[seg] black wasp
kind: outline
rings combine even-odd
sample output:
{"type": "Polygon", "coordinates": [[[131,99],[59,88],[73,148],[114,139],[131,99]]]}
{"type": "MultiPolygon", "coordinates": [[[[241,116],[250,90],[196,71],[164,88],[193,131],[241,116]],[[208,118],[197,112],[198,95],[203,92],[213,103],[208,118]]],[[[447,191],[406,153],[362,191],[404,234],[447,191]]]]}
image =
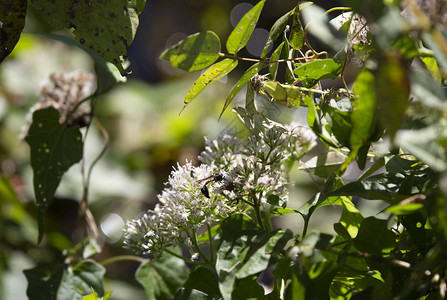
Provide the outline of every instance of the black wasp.
{"type": "Polygon", "coordinates": [[[201,180],[199,181],[201,182],[207,180],[201,189],[202,194],[209,199],[210,197],[209,191],[207,185],[211,183],[212,182],[221,182],[222,184],[221,189],[226,190],[233,190],[234,186],[233,187],[233,183],[230,178],[229,178],[222,173],[218,172],[218,173],[212,175],[208,177],[201,180]]]}

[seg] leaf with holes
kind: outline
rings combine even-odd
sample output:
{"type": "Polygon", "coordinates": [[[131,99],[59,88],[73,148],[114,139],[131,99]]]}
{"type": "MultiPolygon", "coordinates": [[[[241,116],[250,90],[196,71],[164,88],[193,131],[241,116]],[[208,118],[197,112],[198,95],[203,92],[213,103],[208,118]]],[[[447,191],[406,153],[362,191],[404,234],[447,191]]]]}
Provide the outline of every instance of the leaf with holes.
{"type": "Polygon", "coordinates": [[[44,219],[46,211],[52,200],[63,174],[73,165],[81,160],[83,151],[83,145],[82,136],[79,128],[74,127],[70,128],[63,124],[59,124],[59,112],[53,108],[46,108],[34,112],[33,117],[33,121],[31,125],[27,136],[25,140],[29,144],[31,153],[31,164],[34,174],[34,188],[38,213],[39,241],[41,241],[44,231],[44,219]]]}
{"type": "Polygon", "coordinates": [[[234,86],[231,91],[228,97],[227,98],[221,113],[220,118],[226,109],[230,104],[239,91],[247,84],[254,75],[258,73],[261,69],[265,67],[265,63],[259,62],[251,66],[238,81],[234,86]]]}
{"type": "Polygon", "coordinates": [[[254,30],[259,17],[265,3],[265,0],[263,0],[257,4],[249,11],[243,16],[239,22],[235,27],[231,33],[228,39],[226,44],[227,50],[230,54],[236,54],[240,50],[245,47],[249,40],[254,30]]]}
{"type": "Polygon", "coordinates": [[[218,59],[221,46],[219,37],[213,31],[207,31],[194,34],[189,36],[163,52],[160,57],[170,62],[175,67],[190,72],[203,69],[209,66],[218,59]]]}
{"type": "Polygon", "coordinates": [[[20,37],[22,31],[25,24],[25,20],[27,4],[27,0],[5,0],[0,2],[0,63],[10,54],[17,43],[20,37]]]}
{"type": "Polygon", "coordinates": [[[185,105],[189,104],[194,98],[206,88],[210,85],[230,72],[237,66],[238,62],[235,60],[229,59],[225,59],[215,64],[205,71],[196,81],[191,88],[186,96],[184,101],[185,105]]]}
{"type": "Polygon", "coordinates": [[[123,65],[124,61],[123,57],[127,55],[127,48],[133,41],[139,22],[138,15],[144,7],[146,0],[141,0],[125,1],[121,0],[99,1],[79,1],[61,0],[57,1],[47,0],[32,0],[31,2],[54,29],[72,29],[77,42],[91,49],[108,61],[114,64],[119,70],[122,75],[126,75],[123,65]]]}

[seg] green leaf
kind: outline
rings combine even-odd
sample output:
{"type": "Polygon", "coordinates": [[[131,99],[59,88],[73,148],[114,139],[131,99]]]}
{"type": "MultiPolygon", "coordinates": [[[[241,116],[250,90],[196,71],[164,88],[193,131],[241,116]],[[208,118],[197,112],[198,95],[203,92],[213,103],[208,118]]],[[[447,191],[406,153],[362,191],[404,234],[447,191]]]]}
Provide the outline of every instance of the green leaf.
{"type": "Polygon", "coordinates": [[[392,141],[397,131],[401,128],[401,124],[408,105],[409,91],[410,93],[409,73],[407,69],[408,62],[397,54],[389,52],[385,56],[378,59],[378,69],[375,75],[376,81],[375,89],[377,110],[378,118],[382,128],[386,130],[392,141]]]}
{"type": "Polygon", "coordinates": [[[351,238],[355,238],[357,234],[360,227],[362,220],[363,222],[363,217],[355,206],[352,202],[348,197],[340,197],[341,204],[343,209],[342,214],[340,218],[340,223],[346,230],[351,238]]]}
{"type": "Polygon", "coordinates": [[[63,174],[73,165],[81,160],[83,153],[83,145],[82,136],[79,128],[73,127],[69,128],[65,125],[59,123],[59,112],[53,108],[46,108],[34,112],[33,117],[33,121],[31,125],[27,136],[24,140],[29,144],[31,153],[31,164],[34,174],[34,180],[33,180],[38,214],[39,234],[39,242],[42,238],[44,233],[44,219],[46,211],[52,200],[63,174]]]}
{"type": "MultiPolygon", "coordinates": [[[[282,53],[282,49],[285,43],[286,42],[282,42],[276,49],[272,54],[270,58],[270,61],[275,61],[279,60],[281,53],[282,53]]],[[[272,80],[276,80],[277,70],[278,72],[279,63],[272,63],[270,64],[269,65],[269,69],[270,77],[272,80]]]]}
{"type": "Polygon", "coordinates": [[[22,31],[25,24],[25,20],[27,7],[27,0],[5,0],[0,2],[0,63],[10,54],[19,40],[22,31]]]}
{"type": "Polygon", "coordinates": [[[333,59],[319,59],[301,64],[296,64],[299,66],[294,70],[294,74],[298,76],[301,81],[308,80],[316,80],[336,78],[340,74],[342,70],[343,65],[340,61],[333,59]]]}
{"type": "Polygon", "coordinates": [[[304,43],[304,32],[303,27],[300,20],[300,11],[298,7],[294,9],[293,14],[293,18],[290,36],[289,39],[290,46],[294,48],[295,50],[299,50],[303,47],[304,43]]]}
{"type": "Polygon", "coordinates": [[[282,251],[285,246],[293,237],[293,233],[288,229],[283,229],[272,232],[271,234],[264,234],[258,235],[252,244],[244,245],[250,247],[249,251],[243,256],[238,257],[243,261],[236,275],[239,279],[254,275],[263,271],[272,263],[272,254],[282,251]]]}
{"type": "Polygon", "coordinates": [[[385,211],[395,215],[406,215],[415,213],[419,211],[423,208],[423,204],[421,203],[405,203],[407,204],[399,205],[394,205],[389,207],[385,209],[385,211]]]}
{"type": "Polygon", "coordinates": [[[446,153],[444,148],[440,143],[441,139],[447,137],[447,133],[445,128],[439,128],[440,126],[434,125],[417,130],[400,130],[395,138],[395,143],[409,152],[438,172],[442,172],[447,169],[446,158],[446,153]]]}
{"type": "Polygon", "coordinates": [[[98,297],[97,293],[93,293],[89,295],[84,296],[83,295],[82,300],[105,300],[110,298],[112,293],[112,291],[109,291],[105,293],[103,297],[99,298],[98,297]]]}
{"type": "MultiPolygon", "coordinates": [[[[270,30],[268,38],[263,50],[261,54],[261,58],[265,58],[270,47],[272,46],[273,42],[277,40],[283,33],[292,13],[296,10],[294,9],[293,9],[278,19],[274,24],[270,30]]],[[[272,57],[271,60],[277,60],[272,57]]]]}
{"type": "Polygon", "coordinates": [[[387,228],[387,221],[378,219],[373,217],[368,217],[363,220],[360,227],[357,235],[354,240],[354,244],[356,248],[360,251],[380,255],[384,252],[389,252],[389,250],[394,248],[396,238],[392,231],[387,228]]]}
{"type": "Polygon", "coordinates": [[[23,271],[28,281],[27,296],[31,299],[41,300],[53,299],[57,300],[70,299],[82,299],[83,296],[91,294],[92,288],[101,298],[104,294],[103,283],[103,279],[105,272],[105,268],[99,264],[93,261],[88,260],[78,264],[73,268],[63,265],[59,265],[51,269],[46,267],[37,267],[23,271]]]}
{"type": "Polygon", "coordinates": [[[352,130],[350,138],[351,151],[356,152],[366,143],[367,143],[375,128],[375,104],[376,102],[374,90],[374,76],[369,70],[363,70],[358,76],[355,82],[353,90],[355,97],[352,105],[353,107],[351,118],[352,122],[352,130]]]}
{"type": "Polygon", "coordinates": [[[200,291],[210,296],[219,296],[220,294],[216,276],[212,271],[204,267],[200,266],[193,269],[189,275],[188,279],[183,285],[184,288],[200,291]]]}
{"type": "Polygon", "coordinates": [[[174,300],[216,300],[223,299],[220,297],[212,297],[208,295],[207,294],[197,290],[184,288],[180,288],[177,292],[175,296],[174,300]]]}
{"type": "Polygon", "coordinates": [[[256,278],[250,277],[241,280],[238,285],[236,289],[234,290],[232,298],[236,300],[257,299],[263,299],[265,298],[264,294],[264,290],[262,286],[261,286],[257,283],[256,278]]]}
{"type": "Polygon", "coordinates": [[[356,181],[349,183],[334,191],[329,194],[331,196],[355,196],[360,197],[365,199],[378,200],[383,200],[387,202],[391,203],[395,201],[399,201],[406,197],[404,195],[400,195],[395,192],[391,191],[387,185],[379,182],[373,181],[356,181]]]}
{"type": "Polygon", "coordinates": [[[106,60],[115,65],[123,76],[126,75],[123,65],[124,61],[123,59],[127,54],[127,48],[133,41],[139,23],[138,16],[145,4],[145,0],[124,1],[120,0],[100,1],[81,1],[75,2],[68,0],[61,0],[57,1],[47,0],[32,0],[31,3],[38,9],[49,24],[56,30],[63,29],[73,29],[76,41],[94,51],[106,60]]]}
{"type": "MultiPolygon", "coordinates": [[[[144,288],[148,299],[173,299],[177,289],[183,285],[189,274],[189,270],[182,259],[165,253],[161,258],[153,261],[141,264],[136,273],[135,278],[144,288]]],[[[178,249],[177,253],[181,253],[178,249]]]]}
{"type": "Polygon", "coordinates": [[[275,81],[265,81],[262,87],[263,90],[276,100],[281,101],[285,101],[287,98],[287,94],[285,90],[279,82],[275,81]]]}
{"type": "Polygon", "coordinates": [[[184,102],[187,106],[196,96],[213,83],[221,78],[233,70],[237,66],[238,62],[237,60],[225,59],[213,65],[202,74],[196,81],[191,88],[186,96],[184,102]]]}
{"type": "Polygon", "coordinates": [[[240,50],[245,47],[249,40],[254,30],[259,17],[265,3],[265,0],[259,2],[243,16],[239,22],[235,27],[231,33],[227,41],[226,46],[228,53],[232,54],[236,54],[240,50]]]}
{"type": "Polygon", "coordinates": [[[249,82],[251,78],[255,75],[262,69],[265,67],[265,63],[259,62],[251,66],[238,81],[233,87],[228,97],[227,98],[219,118],[221,117],[224,112],[230,104],[239,91],[249,82]]]}
{"type": "Polygon", "coordinates": [[[190,72],[203,69],[211,65],[219,58],[219,53],[221,49],[221,45],[219,37],[213,31],[207,31],[198,33],[189,36],[163,52],[160,57],[170,62],[175,67],[190,72]]]}
{"type": "Polygon", "coordinates": [[[411,93],[414,98],[427,107],[437,109],[442,111],[447,110],[446,97],[445,89],[441,86],[440,82],[436,79],[427,71],[421,68],[414,67],[410,69],[411,87],[411,93]]]}

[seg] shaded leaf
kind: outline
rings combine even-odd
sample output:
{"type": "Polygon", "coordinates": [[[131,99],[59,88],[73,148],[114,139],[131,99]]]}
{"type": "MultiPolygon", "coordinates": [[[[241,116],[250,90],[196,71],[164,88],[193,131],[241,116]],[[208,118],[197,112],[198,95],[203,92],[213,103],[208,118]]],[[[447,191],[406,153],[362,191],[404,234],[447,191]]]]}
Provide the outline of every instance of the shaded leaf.
{"type": "MultiPolygon", "coordinates": [[[[261,56],[261,58],[265,58],[270,47],[272,46],[273,42],[277,40],[281,35],[283,33],[292,13],[296,9],[293,9],[278,19],[274,24],[270,30],[266,44],[263,49],[261,56]]],[[[270,60],[275,60],[278,58],[273,58],[273,54],[270,60]]]]}
{"type": "Polygon", "coordinates": [[[218,297],[220,294],[216,276],[212,271],[204,267],[200,266],[193,269],[189,275],[188,279],[183,285],[183,287],[188,289],[200,291],[204,293],[209,296],[213,295],[218,297]]]}
{"type": "MultiPolygon", "coordinates": [[[[183,285],[189,274],[189,270],[183,260],[171,255],[164,253],[163,256],[156,260],[150,262],[142,263],[138,269],[135,275],[136,280],[142,285],[145,290],[148,299],[173,299],[177,289],[183,285]]],[[[180,253],[178,249],[177,253],[180,253]]]]}
{"type": "Polygon", "coordinates": [[[213,31],[206,31],[191,35],[164,51],[160,57],[170,62],[175,67],[190,72],[203,69],[214,63],[219,57],[219,53],[221,49],[221,45],[219,37],[213,31]]]}
{"type": "Polygon", "coordinates": [[[259,71],[265,67],[265,63],[259,62],[251,66],[238,81],[233,87],[228,97],[227,98],[219,118],[221,117],[224,112],[230,104],[239,91],[250,81],[252,77],[258,73],[259,71]]]}
{"type": "Polygon", "coordinates": [[[421,68],[414,67],[410,70],[411,86],[411,93],[414,98],[429,108],[433,108],[441,110],[446,110],[447,108],[446,94],[443,87],[440,85],[440,81],[435,80],[430,73],[425,70],[421,68]]]}
{"type": "Polygon", "coordinates": [[[447,129],[433,125],[428,127],[417,130],[399,130],[395,138],[395,143],[401,147],[408,151],[435,170],[441,172],[447,170],[446,158],[446,154],[444,149],[440,142],[443,138],[447,137],[447,129]]]}
{"type": "Polygon", "coordinates": [[[184,101],[185,105],[189,104],[194,98],[206,88],[210,85],[230,72],[236,67],[238,63],[237,60],[225,59],[213,65],[202,74],[196,81],[191,88],[186,96],[184,101]]]}
{"type": "Polygon", "coordinates": [[[354,244],[356,248],[360,251],[380,255],[382,251],[386,252],[393,248],[395,244],[395,236],[392,231],[387,228],[387,221],[378,219],[373,217],[368,217],[363,220],[361,224],[357,235],[354,240],[354,244]]]}
{"type": "Polygon", "coordinates": [[[298,64],[297,63],[298,67],[294,69],[294,74],[298,76],[300,80],[304,81],[305,80],[317,80],[335,78],[341,73],[343,65],[340,61],[333,59],[319,59],[302,64],[298,64]]]}
{"type": "Polygon", "coordinates": [[[227,41],[226,46],[228,53],[232,54],[236,54],[240,50],[245,47],[249,40],[254,30],[259,17],[265,3],[265,0],[259,2],[242,17],[231,33],[227,41]]]}
{"type": "Polygon", "coordinates": [[[27,7],[27,0],[5,0],[0,2],[0,63],[10,54],[19,40],[22,31],[25,24],[25,20],[27,7]]]}
{"type": "Polygon", "coordinates": [[[263,299],[265,298],[264,293],[264,288],[257,283],[256,278],[252,278],[248,277],[241,280],[236,288],[233,293],[233,299],[237,300],[256,299],[263,299]]]}
{"type": "Polygon", "coordinates": [[[383,57],[381,57],[378,61],[379,66],[376,74],[375,88],[377,112],[378,119],[383,129],[386,129],[392,141],[398,129],[400,129],[404,114],[407,108],[410,89],[409,86],[409,73],[407,69],[408,62],[397,54],[389,52],[383,57]]]}
{"type": "Polygon", "coordinates": [[[53,108],[40,109],[33,113],[33,121],[31,125],[27,136],[24,140],[29,144],[31,153],[31,164],[34,174],[34,179],[33,181],[37,207],[38,214],[39,234],[39,241],[42,239],[44,231],[43,225],[46,211],[52,200],[63,174],[73,165],[81,160],[83,151],[83,145],[82,136],[79,128],[75,127],[68,128],[66,125],[59,123],[59,112],[53,108]]]}
{"type": "Polygon", "coordinates": [[[123,59],[127,54],[127,48],[133,41],[139,23],[138,16],[145,4],[145,0],[125,1],[120,0],[100,1],[77,1],[61,0],[57,1],[47,0],[32,0],[31,3],[40,11],[42,15],[54,29],[73,29],[76,41],[92,50],[117,67],[122,75],[126,75],[123,65],[124,61],[123,59]]]}
{"type": "Polygon", "coordinates": [[[287,99],[287,94],[285,90],[279,82],[275,81],[265,81],[262,87],[262,91],[263,90],[276,100],[283,101],[287,99]]]}
{"type": "Polygon", "coordinates": [[[104,294],[103,283],[103,279],[105,272],[105,268],[99,264],[93,261],[87,260],[77,265],[73,268],[63,265],[59,265],[52,269],[45,267],[36,267],[32,269],[25,270],[24,273],[28,281],[27,295],[31,299],[54,299],[58,300],[69,299],[82,299],[82,296],[91,294],[92,288],[101,298],[104,294]]]}
{"type": "Polygon", "coordinates": [[[220,297],[212,297],[200,291],[193,289],[184,288],[180,288],[177,292],[175,296],[174,300],[216,300],[223,299],[220,297]]]}

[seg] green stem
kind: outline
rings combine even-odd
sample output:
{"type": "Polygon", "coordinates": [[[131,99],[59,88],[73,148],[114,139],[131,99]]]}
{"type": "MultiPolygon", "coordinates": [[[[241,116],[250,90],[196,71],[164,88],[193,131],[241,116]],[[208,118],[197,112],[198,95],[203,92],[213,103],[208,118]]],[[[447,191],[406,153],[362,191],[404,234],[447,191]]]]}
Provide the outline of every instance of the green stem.
{"type": "Polygon", "coordinates": [[[99,263],[103,266],[105,266],[109,264],[118,262],[123,261],[133,261],[137,262],[142,263],[149,261],[150,260],[146,259],[136,256],[132,255],[120,255],[122,256],[117,256],[106,259],[100,262],[99,263]]]}
{"type": "Polygon", "coordinates": [[[219,56],[223,58],[228,58],[242,61],[257,62],[262,62],[266,64],[281,63],[286,62],[303,61],[311,60],[315,59],[315,56],[305,57],[299,57],[286,59],[274,60],[274,61],[251,58],[240,57],[235,55],[231,55],[223,53],[219,53],[219,56]]]}
{"type": "Polygon", "coordinates": [[[215,255],[214,248],[213,239],[211,231],[211,228],[208,222],[207,224],[207,229],[209,241],[210,253],[210,257],[212,261],[215,261],[215,255]]]}
{"type": "Polygon", "coordinates": [[[267,231],[267,229],[263,221],[260,210],[260,204],[258,199],[254,194],[252,195],[253,199],[253,207],[255,212],[256,218],[260,227],[267,231]]]}
{"type": "MultiPolygon", "coordinates": [[[[203,259],[207,265],[208,265],[214,269],[214,265],[212,261],[208,258],[204,252],[203,252],[198,244],[197,239],[196,232],[193,228],[193,232],[192,236],[186,229],[185,231],[192,243],[192,244],[196,250],[203,259]]],[[[193,263],[195,263],[194,261],[193,263]]]]}
{"type": "Polygon", "coordinates": [[[310,219],[310,217],[305,217],[304,219],[304,223],[302,235],[302,238],[304,238],[307,233],[309,223],[310,219]]]}

